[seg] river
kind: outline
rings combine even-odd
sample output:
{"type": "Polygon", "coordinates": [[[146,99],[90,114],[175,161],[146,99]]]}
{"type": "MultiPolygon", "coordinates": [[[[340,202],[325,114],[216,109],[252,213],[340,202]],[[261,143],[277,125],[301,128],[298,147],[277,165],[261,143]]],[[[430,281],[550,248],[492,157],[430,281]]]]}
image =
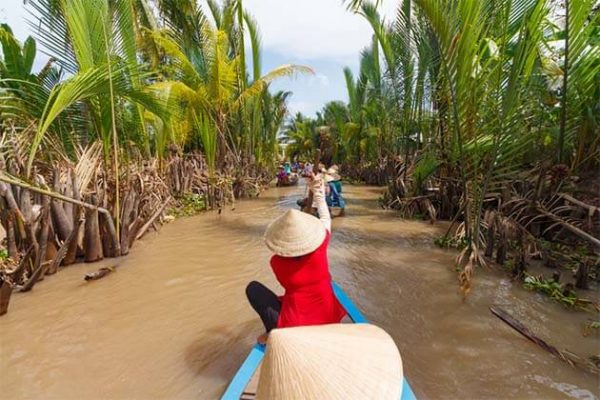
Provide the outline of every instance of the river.
{"type": "MultiPolygon", "coordinates": [[[[71,266],[37,284],[32,293],[13,295],[8,314],[0,318],[0,399],[217,399],[261,330],[260,321],[245,300],[244,289],[249,280],[258,280],[278,288],[268,266],[269,254],[261,239],[267,223],[302,196],[304,187],[270,189],[259,198],[237,202],[236,209],[177,220],[137,243],[129,256],[118,260],[108,259],[100,263],[71,266]],[[84,273],[118,264],[117,271],[98,281],[84,282],[84,273]]],[[[590,314],[570,311],[540,295],[527,292],[500,270],[476,271],[474,288],[465,303],[458,294],[453,252],[436,248],[431,242],[444,231],[444,225],[402,220],[390,212],[381,210],[376,203],[381,189],[361,186],[346,186],[349,204],[346,218],[334,218],[330,257],[332,275],[362,309],[366,317],[390,332],[400,349],[408,379],[419,399],[564,398],[595,399],[600,389],[596,377],[574,369],[533,345],[490,313],[487,307],[498,304],[553,344],[586,356],[599,352],[599,337],[582,337],[582,329],[590,314]]]]}

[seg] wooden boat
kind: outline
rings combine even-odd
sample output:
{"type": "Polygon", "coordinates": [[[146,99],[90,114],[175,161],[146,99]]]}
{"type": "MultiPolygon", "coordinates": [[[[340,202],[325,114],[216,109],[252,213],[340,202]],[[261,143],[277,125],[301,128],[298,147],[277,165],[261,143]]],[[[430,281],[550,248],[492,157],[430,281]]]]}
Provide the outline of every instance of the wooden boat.
{"type": "MultiPolygon", "coordinates": [[[[255,398],[259,375],[259,368],[265,353],[266,346],[259,343],[255,344],[228,386],[220,400],[252,400],[255,398]]],[[[333,282],[332,284],[334,292],[340,303],[345,309],[349,317],[353,323],[368,323],[366,319],[340,286],[333,282]]],[[[404,376],[403,380],[401,396],[400,400],[417,400],[406,378],[404,376]]]]}
{"type": "Polygon", "coordinates": [[[278,177],[277,180],[277,186],[292,186],[297,184],[299,180],[299,179],[298,175],[296,173],[292,173],[287,176],[287,177],[282,179],[278,177]]]}

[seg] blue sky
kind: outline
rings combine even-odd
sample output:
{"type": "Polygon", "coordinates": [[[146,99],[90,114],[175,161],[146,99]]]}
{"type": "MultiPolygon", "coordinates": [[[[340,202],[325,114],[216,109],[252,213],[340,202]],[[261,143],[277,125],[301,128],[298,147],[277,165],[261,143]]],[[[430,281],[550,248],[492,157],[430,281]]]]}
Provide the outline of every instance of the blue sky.
{"type": "MultiPolygon", "coordinates": [[[[326,101],[347,99],[342,70],[343,66],[349,66],[356,72],[360,50],[370,43],[372,32],[366,21],[361,17],[347,11],[341,0],[244,0],[244,5],[257,19],[261,33],[263,48],[263,73],[278,65],[292,63],[310,66],[315,70],[315,75],[282,80],[272,86],[274,90],[288,90],[293,92],[289,105],[291,113],[299,111],[309,115],[314,114],[326,101]]],[[[28,15],[22,0],[0,0],[0,21],[9,23],[18,39],[23,40],[31,33],[26,20],[28,15]]],[[[381,13],[392,19],[396,0],[384,0],[381,13]]],[[[46,56],[39,54],[36,64],[38,69],[48,60],[46,56]]]]}

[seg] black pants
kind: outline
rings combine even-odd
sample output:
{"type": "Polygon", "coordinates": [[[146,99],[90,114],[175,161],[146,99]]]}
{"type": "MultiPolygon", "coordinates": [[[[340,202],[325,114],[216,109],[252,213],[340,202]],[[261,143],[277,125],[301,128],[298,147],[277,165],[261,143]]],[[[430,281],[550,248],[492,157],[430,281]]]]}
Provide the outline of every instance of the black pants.
{"type": "Polygon", "coordinates": [[[281,307],[281,303],[278,297],[272,291],[262,284],[256,281],[251,281],[246,288],[246,294],[249,301],[254,310],[258,313],[264,325],[267,333],[276,327],[281,307]]]}

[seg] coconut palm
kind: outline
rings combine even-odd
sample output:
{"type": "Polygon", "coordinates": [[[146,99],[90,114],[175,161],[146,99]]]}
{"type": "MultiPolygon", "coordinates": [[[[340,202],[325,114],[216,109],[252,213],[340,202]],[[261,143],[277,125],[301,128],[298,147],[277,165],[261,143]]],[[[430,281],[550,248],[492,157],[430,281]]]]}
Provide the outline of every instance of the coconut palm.
{"type": "Polygon", "coordinates": [[[598,78],[600,74],[600,45],[598,41],[598,26],[600,22],[600,13],[592,9],[596,2],[589,0],[575,1],[569,0],[564,0],[564,29],[559,29],[544,41],[549,44],[557,38],[564,37],[564,50],[562,72],[562,85],[560,89],[560,125],[557,143],[557,162],[562,163],[571,163],[575,169],[582,164],[589,163],[593,166],[599,163],[593,159],[598,157],[599,138],[598,131],[598,117],[600,104],[598,97],[600,90],[600,84],[598,78]]]}

